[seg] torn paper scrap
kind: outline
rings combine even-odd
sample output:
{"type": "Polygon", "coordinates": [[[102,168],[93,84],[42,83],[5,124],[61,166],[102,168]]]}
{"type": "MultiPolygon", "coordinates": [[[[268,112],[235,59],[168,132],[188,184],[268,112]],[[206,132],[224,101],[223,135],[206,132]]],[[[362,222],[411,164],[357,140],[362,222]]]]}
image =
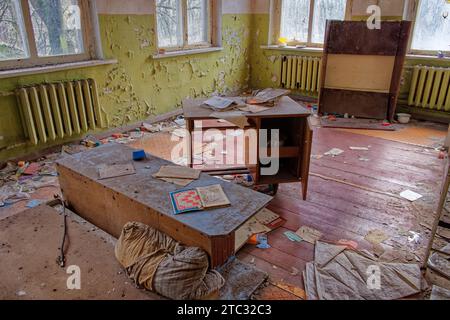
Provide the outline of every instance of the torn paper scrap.
{"type": "Polygon", "coordinates": [[[191,168],[179,166],[162,166],[159,171],[159,172],[154,175],[155,178],[165,178],[186,179],[196,180],[200,177],[201,171],[197,170],[191,168]]]}
{"type": "Polygon", "coordinates": [[[291,231],[288,231],[283,234],[292,242],[302,242],[303,240],[299,235],[291,231]]]}
{"type": "Polygon", "coordinates": [[[422,195],[417,193],[410,190],[407,190],[401,193],[400,194],[401,197],[408,200],[412,202],[416,201],[423,197],[422,195]]]}
{"type": "Polygon", "coordinates": [[[324,154],[327,156],[330,156],[335,157],[340,155],[344,153],[344,151],[340,149],[336,148],[334,148],[324,154]]]}
{"type": "Polygon", "coordinates": [[[313,244],[317,243],[315,242],[321,239],[323,235],[320,231],[317,230],[306,226],[303,226],[295,233],[299,236],[305,241],[312,244],[313,244]]]}
{"type": "Polygon", "coordinates": [[[365,240],[375,245],[377,245],[389,239],[389,235],[388,237],[382,230],[372,230],[365,236],[365,240]]]}
{"type": "Polygon", "coordinates": [[[357,151],[367,151],[371,150],[367,147],[350,147],[349,146],[350,150],[357,151]]]}
{"type": "Polygon", "coordinates": [[[205,104],[206,105],[211,107],[216,110],[224,110],[230,107],[234,102],[233,100],[220,97],[212,97],[204,102],[205,104]]]}

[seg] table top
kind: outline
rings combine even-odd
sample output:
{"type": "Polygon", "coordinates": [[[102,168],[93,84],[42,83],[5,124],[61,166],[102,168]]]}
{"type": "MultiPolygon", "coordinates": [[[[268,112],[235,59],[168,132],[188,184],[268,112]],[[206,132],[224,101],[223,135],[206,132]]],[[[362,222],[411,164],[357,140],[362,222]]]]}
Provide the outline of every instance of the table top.
{"type": "MultiPolygon", "coordinates": [[[[312,114],[306,107],[287,96],[281,97],[276,105],[268,110],[257,113],[245,113],[243,114],[249,118],[261,118],[304,117],[308,117],[312,114]]],[[[187,99],[183,101],[183,107],[184,117],[189,120],[199,120],[216,119],[215,117],[211,117],[211,115],[214,111],[203,104],[207,99],[187,99]]]]}
{"type": "Polygon", "coordinates": [[[208,236],[224,236],[232,233],[269,203],[273,198],[266,195],[235,184],[218,179],[202,173],[200,179],[192,183],[185,188],[153,178],[154,174],[158,172],[161,166],[174,164],[148,154],[146,160],[136,162],[132,160],[132,152],[136,150],[120,144],[109,144],[85,152],[65,157],[57,161],[58,165],[76,172],[116,192],[121,193],[146,206],[208,236]],[[232,204],[230,207],[178,215],[174,215],[169,196],[170,191],[220,184],[232,204]],[[99,180],[98,167],[102,165],[126,164],[132,162],[136,170],[136,174],[103,180],[99,180]]]}

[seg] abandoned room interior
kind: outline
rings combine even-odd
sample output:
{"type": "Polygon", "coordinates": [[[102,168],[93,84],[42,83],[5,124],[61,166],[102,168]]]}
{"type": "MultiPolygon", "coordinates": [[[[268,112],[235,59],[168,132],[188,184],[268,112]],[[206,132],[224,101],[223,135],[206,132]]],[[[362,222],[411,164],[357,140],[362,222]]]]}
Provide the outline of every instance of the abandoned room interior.
{"type": "Polygon", "coordinates": [[[299,300],[450,300],[450,207],[448,197],[450,182],[450,0],[0,0],[0,269],[0,300],[238,300],[242,301],[299,300]]]}

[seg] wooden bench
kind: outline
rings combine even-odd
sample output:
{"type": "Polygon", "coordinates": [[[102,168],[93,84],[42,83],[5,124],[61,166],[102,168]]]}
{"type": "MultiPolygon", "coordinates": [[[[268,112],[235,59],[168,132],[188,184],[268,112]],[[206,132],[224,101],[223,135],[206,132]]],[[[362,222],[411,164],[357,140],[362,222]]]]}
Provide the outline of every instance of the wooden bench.
{"type": "Polygon", "coordinates": [[[138,162],[132,162],[132,153],[134,149],[123,145],[115,144],[102,146],[83,153],[65,157],[57,162],[57,166],[62,192],[66,201],[73,210],[82,217],[115,237],[119,237],[123,227],[127,222],[134,221],[144,223],[165,233],[183,244],[202,248],[210,255],[212,268],[223,265],[227,260],[235,254],[235,231],[268,204],[271,197],[237,185],[204,174],[186,188],[221,184],[232,205],[226,208],[179,215],[174,215],[168,193],[182,188],[175,185],[153,178],[153,174],[159,171],[160,166],[172,164],[165,160],[149,155],[146,160],[138,162]],[[133,163],[136,170],[136,174],[103,180],[99,180],[98,169],[101,165],[125,164],[133,163]]]}

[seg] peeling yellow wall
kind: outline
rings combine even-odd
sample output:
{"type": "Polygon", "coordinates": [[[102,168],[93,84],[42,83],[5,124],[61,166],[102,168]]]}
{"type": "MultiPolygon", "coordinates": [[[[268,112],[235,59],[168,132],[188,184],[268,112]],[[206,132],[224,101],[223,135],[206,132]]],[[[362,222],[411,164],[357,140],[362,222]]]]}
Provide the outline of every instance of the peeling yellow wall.
{"type": "Polygon", "coordinates": [[[156,51],[154,25],[155,16],[151,14],[141,15],[99,15],[102,44],[105,57],[118,59],[119,64],[5,79],[0,80],[0,161],[19,156],[40,149],[62,143],[60,141],[38,146],[29,146],[24,137],[15,96],[1,96],[11,92],[19,86],[37,83],[62,81],[75,79],[94,78],[98,83],[100,95],[100,103],[107,116],[109,128],[116,127],[141,120],[153,115],[160,114],[176,109],[184,98],[206,96],[216,93],[224,93],[242,90],[248,87],[250,72],[249,56],[250,42],[250,29],[252,14],[224,14],[222,20],[223,50],[219,52],[207,53],[155,60],[151,57],[156,51]]]}

